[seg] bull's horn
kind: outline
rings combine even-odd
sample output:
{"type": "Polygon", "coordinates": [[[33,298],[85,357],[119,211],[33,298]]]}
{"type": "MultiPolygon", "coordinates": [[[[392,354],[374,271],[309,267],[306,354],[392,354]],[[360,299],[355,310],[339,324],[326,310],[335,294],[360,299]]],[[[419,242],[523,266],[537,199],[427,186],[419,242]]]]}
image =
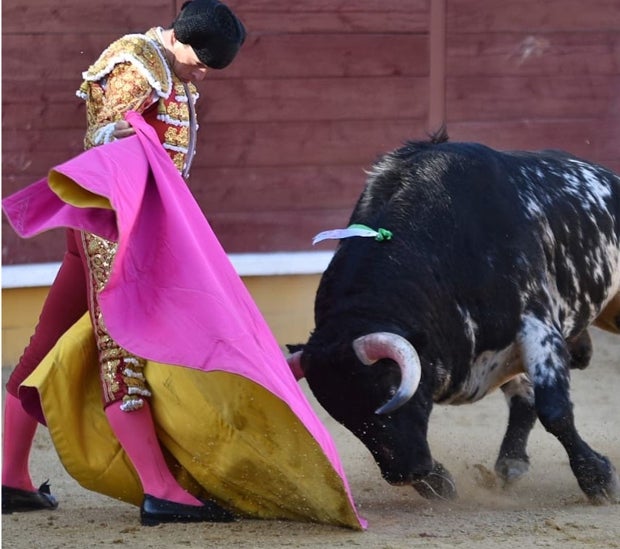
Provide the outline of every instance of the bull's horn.
{"type": "Polygon", "coordinates": [[[354,350],[359,360],[366,365],[371,365],[384,358],[392,359],[399,365],[401,372],[401,382],[397,391],[389,401],[376,410],[377,415],[391,412],[403,405],[411,398],[417,389],[421,376],[421,364],[415,348],[404,338],[396,334],[385,332],[378,332],[356,338],[353,343],[354,350]]]}
{"type": "Polygon", "coordinates": [[[301,366],[301,357],[304,351],[297,351],[291,355],[286,358],[288,364],[296,380],[302,379],[305,375],[301,366]]]}

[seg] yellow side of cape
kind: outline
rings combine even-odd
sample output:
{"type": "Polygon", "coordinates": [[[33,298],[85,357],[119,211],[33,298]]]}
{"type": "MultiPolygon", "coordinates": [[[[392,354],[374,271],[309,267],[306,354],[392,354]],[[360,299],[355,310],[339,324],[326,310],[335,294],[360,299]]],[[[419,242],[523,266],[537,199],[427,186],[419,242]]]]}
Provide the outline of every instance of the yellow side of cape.
{"type": "Polygon", "coordinates": [[[51,190],[62,200],[66,203],[79,208],[90,208],[113,209],[108,198],[94,193],[75,183],[74,180],[53,169],[48,173],[48,184],[51,190]]]}
{"type": "MultiPolygon", "coordinates": [[[[149,361],[145,370],[147,379],[154,396],[151,402],[157,433],[172,470],[182,485],[196,495],[212,497],[224,506],[241,515],[254,518],[319,522],[362,529],[341,479],[312,436],[284,402],[259,385],[243,377],[222,371],[206,372],[149,361]]],[[[62,339],[21,387],[26,391],[37,391],[53,443],[65,468],[85,488],[137,505],[141,503],[143,495],[139,481],[131,463],[114,436],[103,411],[96,350],[89,318],[86,314],[62,339]]]]}

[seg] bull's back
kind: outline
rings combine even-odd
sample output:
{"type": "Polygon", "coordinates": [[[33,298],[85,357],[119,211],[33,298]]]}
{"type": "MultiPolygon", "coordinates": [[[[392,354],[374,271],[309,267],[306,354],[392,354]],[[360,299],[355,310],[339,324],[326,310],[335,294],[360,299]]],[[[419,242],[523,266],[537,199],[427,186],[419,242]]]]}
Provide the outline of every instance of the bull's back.
{"type": "Polygon", "coordinates": [[[612,172],[559,152],[499,152],[478,144],[446,143],[432,146],[411,144],[383,157],[372,170],[365,189],[349,221],[392,231],[393,240],[381,242],[360,238],[343,240],[321,283],[317,297],[318,317],[339,307],[343,315],[357,310],[363,301],[370,310],[380,310],[382,317],[401,315],[407,322],[415,312],[427,321],[430,316],[440,322],[459,308],[482,326],[501,335],[488,344],[497,345],[508,342],[516,330],[523,307],[527,305],[528,293],[549,292],[566,304],[565,314],[579,317],[578,322],[590,322],[619,287],[620,182],[612,172]]]}

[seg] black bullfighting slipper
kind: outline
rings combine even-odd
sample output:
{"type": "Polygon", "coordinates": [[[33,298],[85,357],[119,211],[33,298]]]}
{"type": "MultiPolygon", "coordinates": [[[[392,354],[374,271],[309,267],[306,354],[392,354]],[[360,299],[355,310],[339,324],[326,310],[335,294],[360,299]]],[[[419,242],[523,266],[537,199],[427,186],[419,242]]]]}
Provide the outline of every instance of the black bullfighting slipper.
{"type": "Polygon", "coordinates": [[[55,510],[58,506],[58,502],[50,492],[49,482],[47,481],[40,486],[38,490],[33,492],[2,485],[2,514],[10,514],[14,512],[24,512],[42,510],[55,510]]]}
{"type": "Polygon", "coordinates": [[[153,526],[163,523],[188,522],[231,522],[236,520],[235,516],[212,501],[206,500],[202,500],[203,506],[196,506],[178,503],[162,499],[146,494],[140,509],[140,514],[141,524],[145,526],[153,526]]]}

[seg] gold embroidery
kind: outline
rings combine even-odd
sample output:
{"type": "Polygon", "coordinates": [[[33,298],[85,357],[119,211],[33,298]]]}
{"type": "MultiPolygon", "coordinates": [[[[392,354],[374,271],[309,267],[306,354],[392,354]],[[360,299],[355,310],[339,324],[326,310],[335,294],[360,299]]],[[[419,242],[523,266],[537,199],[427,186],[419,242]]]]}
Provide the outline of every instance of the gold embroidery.
{"type": "MultiPolygon", "coordinates": [[[[87,258],[91,289],[92,309],[91,314],[96,342],[99,354],[102,384],[105,403],[111,403],[124,398],[131,393],[146,396],[150,395],[143,373],[146,361],[130,353],[118,345],[110,335],[106,327],[98,300],[98,294],[106,285],[110,275],[113,259],[117,249],[117,244],[87,232],[83,232],[82,237],[87,258]]],[[[137,409],[142,406],[140,398],[131,397],[132,404],[126,406],[126,411],[137,409]]]]}
{"type": "Polygon", "coordinates": [[[98,294],[105,286],[109,278],[113,259],[117,249],[117,244],[89,233],[85,233],[86,252],[95,289],[98,294]]]}
{"type": "Polygon", "coordinates": [[[187,103],[180,103],[170,102],[167,106],[166,114],[168,115],[169,119],[173,119],[177,121],[189,122],[189,111],[187,103]]]}
{"type": "Polygon", "coordinates": [[[178,147],[187,148],[189,140],[189,127],[181,127],[171,126],[166,130],[165,137],[165,143],[174,147],[178,147]]]}
{"type": "Polygon", "coordinates": [[[125,395],[122,400],[121,409],[122,411],[129,412],[139,409],[143,407],[144,403],[143,399],[132,395],[125,395]]]}
{"type": "Polygon", "coordinates": [[[178,152],[174,152],[171,157],[173,162],[178,170],[182,171],[185,165],[185,159],[186,155],[184,153],[178,152]]]}
{"type": "Polygon", "coordinates": [[[154,40],[152,35],[131,34],[122,37],[112,43],[88,69],[83,75],[86,82],[96,82],[108,75],[117,64],[130,62],[135,65],[148,76],[151,86],[158,91],[161,96],[168,97],[172,88],[172,80],[171,73],[161,51],[154,40]]]}

